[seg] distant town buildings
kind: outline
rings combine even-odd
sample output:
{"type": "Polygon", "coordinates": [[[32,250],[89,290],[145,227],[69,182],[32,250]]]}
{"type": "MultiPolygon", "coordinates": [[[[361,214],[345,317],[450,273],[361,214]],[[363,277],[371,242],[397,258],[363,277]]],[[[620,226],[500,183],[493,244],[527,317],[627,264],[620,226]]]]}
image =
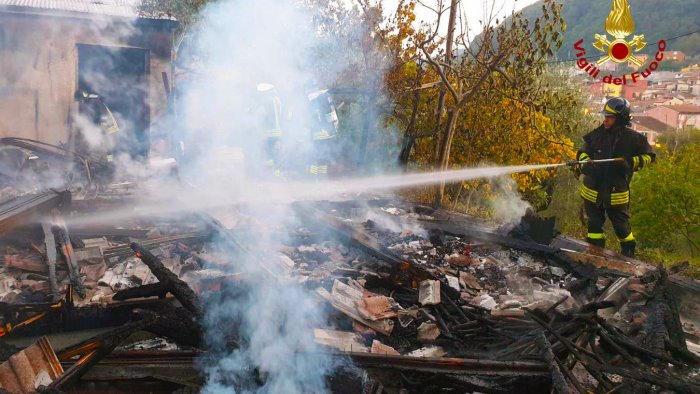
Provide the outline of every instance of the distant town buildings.
{"type": "Polygon", "coordinates": [[[668,53],[669,59],[678,62],[683,62],[686,60],[686,56],[683,52],[679,51],[669,51],[668,53]]]}
{"type": "Polygon", "coordinates": [[[652,146],[656,144],[658,136],[666,130],[670,129],[668,125],[656,119],[649,116],[633,116],[632,121],[632,128],[637,131],[646,136],[648,141],[652,146]]]}
{"type": "MultiPolygon", "coordinates": [[[[634,83],[619,85],[604,83],[600,80],[588,80],[586,85],[589,96],[589,103],[591,108],[595,109],[608,98],[615,96],[623,97],[630,101],[633,118],[632,123],[633,128],[646,136],[650,144],[656,144],[663,133],[671,130],[694,127],[700,129],[700,65],[696,64],[684,68],[680,71],[657,71],[647,79],[641,80],[634,83]]],[[[690,58],[682,51],[668,51],[665,55],[668,60],[678,62],[685,62],[690,58]]],[[[630,64],[630,68],[637,68],[630,64]]]]}
{"type": "Polygon", "coordinates": [[[695,127],[700,127],[700,106],[691,104],[681,104],[679,105],[665,105],[657,106],[646,111],[643,114],[664,123],[670,127],[676,129],[694,126],[695,127]]]}

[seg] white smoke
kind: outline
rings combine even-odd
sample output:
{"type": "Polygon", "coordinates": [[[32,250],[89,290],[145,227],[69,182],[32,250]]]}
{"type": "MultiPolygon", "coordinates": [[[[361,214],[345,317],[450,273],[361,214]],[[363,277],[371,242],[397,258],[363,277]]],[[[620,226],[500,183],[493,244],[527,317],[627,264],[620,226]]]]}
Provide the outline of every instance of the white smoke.
{"type": "Polygon", "coordinates": [[[505,176],[489,179],[489,184],[491,185],[492,191],[496,193],[494,198],[487,200],[487,204],[492,210],[493,219],[507,226],[512,226],[518,223],[522,217],[531,206],[528,202],[524,201],[518,191],[518,185],[511,177],[505,176]]]}
{"type": "MultiPolygon", "coordinates": [[[[281,280],[269,274],[266,268],[279,260],[280,240],[271,238],[270,233],[284,229],[292,215],[287,204],[293,197],[285,198],[289,173],[304,167],[312,150],[307,97],[309,85],[318,80],[319,62],[316,55],[321,40],[312,23],[312,10],[293,0],[262,0],[258,1],[223,1],[210,4],[203,11],[196,32],[178,54],[178,65],[188,68],[187,77],[178,83],[180,124],[179,137],[186,155],[181,170],[184,179],[195,186],[196,199],[180,198],[180,206],[191,203],[192,208],[217,207],[236,201],[247,201],[251,223],[245,247],[251,252],[233,251],[234,270],[243,274],[245,291],[224,290],[206,300],[206,328],[210,354],[201,364],[207,379],[203,393],[254,392],[326,392],[326,375],[334,368],[331,358],[323,354],[314,342],[313,329],[324,322],[322,310],[315,299],[294,280],[281,280]],[[239,346],[233,351],[222,342],[225,333],[237,332],[239,346]],[[287,201],[270,205],[271,192],[287,201]],[[281,135],[270,138],[277,130],[281,135]],[[277,118],[269,116],[277,110],[277,118]]],[[[169,200],[173,197],[168,189],[156,189],[151,193],[169,200]]]]}

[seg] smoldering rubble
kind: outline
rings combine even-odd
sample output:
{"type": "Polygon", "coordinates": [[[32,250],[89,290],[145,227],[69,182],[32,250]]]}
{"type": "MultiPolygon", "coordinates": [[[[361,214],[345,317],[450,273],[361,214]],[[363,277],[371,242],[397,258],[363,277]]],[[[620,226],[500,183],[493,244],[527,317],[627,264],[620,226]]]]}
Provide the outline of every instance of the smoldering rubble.
{"type": "Polygon", "coordinates": [[[392,199],[358,197],[348,201],[310,201],[290,203],[283,211],[271,206],[237,205],[210,211],[163,216],[140,213],[109,221],[81,220],[116,208],[123,211],[133,204],[138,185],[125,181],[101,186],[99,193],[86,193],[90,179],[76,188],[36,190],[4,189],[0,213],[1,389],[10,393],[145,390],[164,392],[253,392],[274,390],[377,393],[422,392],[699,392],[698,283],[682,276],[683,264],[655,267],[551,233],[551,222],[528,213],[515,228],[500,228],[472,217],[392,199]]]}

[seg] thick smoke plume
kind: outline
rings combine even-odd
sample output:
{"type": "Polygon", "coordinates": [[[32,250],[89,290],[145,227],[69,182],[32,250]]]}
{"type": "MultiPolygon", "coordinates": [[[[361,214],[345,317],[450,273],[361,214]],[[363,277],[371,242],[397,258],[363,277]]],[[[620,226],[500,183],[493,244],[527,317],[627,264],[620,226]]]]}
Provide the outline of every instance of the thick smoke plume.
{"type": "MultiPolygon", "coordinates": [[[[307,104],[309,91],[324,88],[316,83],[317,62],[315,52],[320,42],[316,31],[312,26],[312,11],[293,1],[265,0],[261,1],[222,1],[206,6],[195,33],[184,43],[178,54],[178,65],[187,67],[187,77],[178,82],[179,145],[183,147],[182,176],[194,189],[195,199],[181,198],[178,207],[195,210],[208,209],[216,217],[219,211],[213,208],[244,201],[242,212],[250,218],[249,234],[245,239],[245,250],[230,250],[232,272],[240,272],[244,283],[237,290],[229,289],[206,297],[206,327],[211,354],[200,363],[208,379],[203,393],[248,392],[326,392],[325,378],[333,366],[331,360],[319,352],[313,338],[313,328],[323,321],[322,309],[311,295],[293,280],[275,272],[281,257],[279,239],[273,239],[272,233],[279,233],[295,219],[286,201],[270,201],[269,190],[260,184],[274,185],[277,197],[287,195],[285,173],[279,174],[278,170],[302,168],[309,156],[315,153],[310,142],[310,115],[307,104]],[[235,350],[231,350],[226,338],[235,331],[237,337],[235,350]]],[[[173,198],[167,189],[155,188],[153,197],[173,198]]]]}

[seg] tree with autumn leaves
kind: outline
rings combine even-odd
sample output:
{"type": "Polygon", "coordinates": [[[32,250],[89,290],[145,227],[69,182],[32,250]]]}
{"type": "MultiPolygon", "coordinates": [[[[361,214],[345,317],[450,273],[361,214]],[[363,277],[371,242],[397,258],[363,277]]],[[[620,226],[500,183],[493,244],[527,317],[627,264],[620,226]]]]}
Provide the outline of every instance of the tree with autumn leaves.
{"type": "MultiPolygon", "coordinates": [[[[573,90],[563,92],[546,82],[547,61],[563,40],[562,33],[566,26],[560,14],[561,6],[553,1],[544,1],[542,15],[533,21],[526,21],[516,12],[504,21],[488,21],[478,37],[470,40],[466,26],[459,25],[459,1],[452,0],[448,8],[439,2],[435,10],[437,21],[446,12],[450,12],[446,38],[438,37],[439,23],[419,30],[394,28],[409,33],[405,38],[397,35],[392,38],[405,40],[404,51],[396,59],[396,65],[386,77],[392,96],[397,104],[390,120],[404,126],[405,130],[400,159],[403,164],[439,170],[483,164],[511,165],[557,163],[573,157],[573,143],[562,131],[566,129],[565,121],[559,117],[557,125],[548,109],[571,102],[576,94],[573,90]]],[[[512,175],[520,192],[534,201],[541,202],[547,181],[554,175],[552,169],[512,175]]],[[[448,199],[461,194],[461,189],[478,187],[479,181],[457,185],[441,185],[434,190],[432,202],[439,207],[448,199]]],[[[409,1],[400,3],[399,11],[412,10],[416,3],[409,1]]],[[[407,18],[398,21],[411,21],[407,18]]]]}

